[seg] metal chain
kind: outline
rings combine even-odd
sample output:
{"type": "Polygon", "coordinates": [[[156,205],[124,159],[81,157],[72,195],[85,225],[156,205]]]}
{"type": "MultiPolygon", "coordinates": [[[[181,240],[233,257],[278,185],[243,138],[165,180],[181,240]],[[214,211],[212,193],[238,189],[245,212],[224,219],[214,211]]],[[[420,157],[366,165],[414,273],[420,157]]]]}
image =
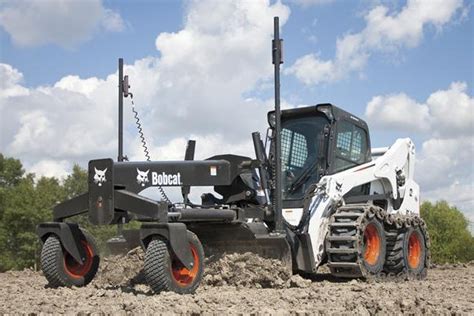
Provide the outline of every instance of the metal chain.
{"type": "MultiPolygon", "coordinates": [[[[144,152],[147,161],[151,161],[151,159],[149,151],[144,135],[138,112],[135,108],[135,106],[133,98],[133,94],[129,94],[131,98],[132,110],[133,114],[134,112],[134,117],[136,121],[136,125],[144,152]]],[[[164,190],[161,186],[157,185],[158,189],[159,190],[163,200],[169,204],[171,205],[173,204],[166,194],[164,190]]]]}

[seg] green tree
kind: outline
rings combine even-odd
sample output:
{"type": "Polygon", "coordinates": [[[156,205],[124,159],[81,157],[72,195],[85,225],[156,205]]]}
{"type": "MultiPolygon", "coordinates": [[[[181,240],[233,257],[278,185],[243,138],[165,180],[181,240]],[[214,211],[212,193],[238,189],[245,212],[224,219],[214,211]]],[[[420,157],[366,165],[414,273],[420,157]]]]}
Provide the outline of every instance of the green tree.
{"type": "Polygon", "coordinates": [[[3,154],[0,153],[0,221],[1,221],[5,209],[6,197],[6,192],[11,188],[18,184],[22,177],[24,173],[22,166],[20,161],[12,158],[5,158],[3,154]]]}
{"type": "Polygon", "coordinates": [[[5,188],[12,187],[18,184],[25,172],[22,167],[22,165],[20,161],[16,159],[12,158],[5,158],[3,154],[0,153],[0,188],[5,188]]]}
{"type": "MultiPolygon", "coordinates": [[[[40,250],[40,244],[36,232],[36,225],[42,222],[51,221],[53,216],[52,211],[55,205],[63,201],[87,192],[88,188],[88,173],[78,165],[74,165],[72,173],[60,182],[57,178],[42,177],[37,179],[34,174],[26,174],[20,161],[16,159],[5,157],[0,153],[0,271],[30,267],[37,263],[40,250]]],[[[95,238],[101,250],[106,250],[106,241],[116,234],[116,226],[93,226],[88,220],[88,214],[82,214],[67,220],[76,222],[82,227],[88,230],[95,238]]],[[[135,225],[125,227],[137,227],[136,222],[135,225]]]]}
{"type": "Polygon", "coordinates": [[[426,221],[431,239],[431,249],[433,261],[438,263],[455,262],[459,261],[464,262],[474,260],[474,238],[469,230],[469,222],[460,210],[455,207],[451,207],[446,201],[439,201],[433,204],[429,202],[424,202],[421,206],[421,216],[426,221]]]}
{"type": "Polygon", "coordinates": [[[65,189],[56,178],[41,177],[37,181],[34,174],[25,174],[21,162],[13,158],[7,158],[0,154],[0,271],[34,266],[37,258],[39,247],[39,241],[35,233],[37,223],[52,220],[52,208],[66,197],[65,189]]]}
{"type": "Polygon", "coordinates": [[[81,194],[85,193],[88,189],[87,184],[88,186],[88,179],[87,170],[83,169],[77,164],[75,164],[71,174],[67,176],[63,183],[64,190],[67,198],[72,198],[81,194]]]}
{"type": "Polygon", "coordinates": [[[1,257],[0,270],[14,269],[33,266],[36,260],[39,242],[35,232],[37,223],[51,220],[52,214],[52,206],[64,198],[64,191],[57,179],[42,177],[35,183],[33,174],[28,174],[20,179],[16,185],[6,190],[4,207],[2,219],[0,226],[1,236],[0,246],[1,248],[1,257]]]}
{"type": "MultiPolygon", "coordinates": [[[[12,240],[12,230],[8,223],[8,221],[11,215],[8,211],[12,197],[12,190],[20,185],[24,172],[20,161],[12,158],[8,158],[0,153],[0,271],[3,271],[14,266],[15,261],[11,254],[10,247],[12,240]]],[[[21,187],[26,188],[27,186],[27,182],[21,187]]],[[[31,180],[31,177],[27,177],[28,180],[31,180]]]]}

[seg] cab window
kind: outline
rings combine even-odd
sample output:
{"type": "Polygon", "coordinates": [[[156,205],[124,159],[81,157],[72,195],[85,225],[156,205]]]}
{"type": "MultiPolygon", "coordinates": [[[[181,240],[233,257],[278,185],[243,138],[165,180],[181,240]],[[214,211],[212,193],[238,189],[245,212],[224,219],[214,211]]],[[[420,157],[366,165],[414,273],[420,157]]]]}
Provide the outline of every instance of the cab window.
{"type": "Polygon", "coordinates": [[[282,161],[283,165],[288,167],[288,169],[292,170],[303,167],[306,161],[308,156],[307,143],[306,138],[303,134],[284,128],[282,131],[282,161]]]}
{"type": "Polygon", "coordinates": [[[357,126],[346,121],[340,121],[337,128],[336,146],[335,173],[366,162],[367,154],[367,135],[365,131],[357,126]]]}
{"type": "Polygon", "coordinates": [[[310,184],[318,181],[317,165],[317,161],[319,151],[318,144],[318,137],[327,123],[327,119],[321,116],[309,116],[305,117],[291,118],[282,121],[281,142],[282,178],[282,196],[284,200],[293,200],[302,199],[306,190],[310,184]]]}

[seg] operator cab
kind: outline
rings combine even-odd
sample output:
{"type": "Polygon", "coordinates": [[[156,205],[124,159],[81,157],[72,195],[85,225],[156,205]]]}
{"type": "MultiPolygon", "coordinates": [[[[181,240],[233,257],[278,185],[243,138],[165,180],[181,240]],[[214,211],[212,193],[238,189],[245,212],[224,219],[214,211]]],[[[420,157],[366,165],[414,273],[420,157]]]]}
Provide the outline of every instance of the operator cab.
{"type": "MultiPolygon", "coordinates": [[[[283,110],[281,112],[282,197],[284,208],[302,207],[305,193],[311,185],[318,182],[325,175],[337,173],[353,167],[370,161],[370,141],[367,124],[361,119],[331,104],[319,104],[315,106],[283,110]]],[[[274,127],[275,118],[273,111],[268,113],[269,126],[274,127]]],[[[273,159],[273,142],[270,149],[270,159],[273,159]]]]}

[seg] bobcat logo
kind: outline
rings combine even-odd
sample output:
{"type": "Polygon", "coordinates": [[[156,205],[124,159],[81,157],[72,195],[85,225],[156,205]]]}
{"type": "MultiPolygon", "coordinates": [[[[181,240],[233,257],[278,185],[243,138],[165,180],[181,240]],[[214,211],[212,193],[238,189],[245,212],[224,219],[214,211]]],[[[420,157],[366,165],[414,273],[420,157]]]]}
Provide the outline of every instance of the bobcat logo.
{"type": "Polygon", "coordinates": [[[106,182],[106,179],[105,174],[107,170],[107,168],[103,169],[105,170],[100,170],[94,167],[95,172],[94,179],[93,177],[94,183],[95,183],[99,186],[102,186],[102,183],[106,182]]]}
{"type": "Polygon", "coordinates": [[[148,176],[149,170],[150,172],[149,168],[147,171],[142,171],[137,168],[137,183],[141,185],[143,188],[149,181],[148,176]]]}

